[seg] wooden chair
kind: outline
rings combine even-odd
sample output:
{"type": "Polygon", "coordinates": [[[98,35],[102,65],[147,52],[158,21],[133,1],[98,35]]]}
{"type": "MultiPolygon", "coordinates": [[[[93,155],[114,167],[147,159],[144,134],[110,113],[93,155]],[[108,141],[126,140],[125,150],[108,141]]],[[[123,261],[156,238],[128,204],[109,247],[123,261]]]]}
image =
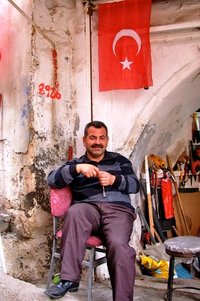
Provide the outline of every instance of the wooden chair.
{"type": "MultiPolygon", "coordinates": [[[[66,213],[71,204],[72,200],[72,194],[70,189],[67,185],[66,187],[59,189],[51,188],[50,193],[50,201],[51,213],[53,217],[53,242],[52,249],[51,260],[48,278],[47,284],[47,288],[49,287],[52,281],[55,271],[56,261],[60,256],[59,245],[59,241],[62,235],[62,229],[59,229],[59,221],[66,213]]],[[[88,301],[92,301],[92,287],[94,271],[96,267],[106,262],[106,251],[103,245],[102,240],[97,236],[90,236],[86,244],[86,248],[89,252],[89,256],[88,259],[83,259],[82,266],[88,267],[88,301]],[[96,253],[99,252],[103,254],[103,257],[97,258],[96,253]]]]}

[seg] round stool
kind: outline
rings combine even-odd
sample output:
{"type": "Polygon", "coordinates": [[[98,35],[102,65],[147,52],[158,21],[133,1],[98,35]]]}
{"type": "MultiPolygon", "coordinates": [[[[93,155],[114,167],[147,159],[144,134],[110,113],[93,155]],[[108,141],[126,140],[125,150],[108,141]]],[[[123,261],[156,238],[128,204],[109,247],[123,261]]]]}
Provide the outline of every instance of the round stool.
{"type": "MultiPolygon", "coordinates": [[[[181,258],[193,258],[197,257],[198,259],[199,265],[200,267],[200,239],[199,237],[191,236],[178,236],[180,237],[176,237],[169,239],[168,239],[164,242],[165,250],[168,255],[170,255],[169,273],[168,280],[168,284],[167,291],[165,295],[164,299],[168,301],[172,301],[173,284],[174,270],[174,265],[175,259],[176,257],[181,258]]],[[[186,288],[190,288],[200,290],[199,288],[189,287],[186,288]]]]}

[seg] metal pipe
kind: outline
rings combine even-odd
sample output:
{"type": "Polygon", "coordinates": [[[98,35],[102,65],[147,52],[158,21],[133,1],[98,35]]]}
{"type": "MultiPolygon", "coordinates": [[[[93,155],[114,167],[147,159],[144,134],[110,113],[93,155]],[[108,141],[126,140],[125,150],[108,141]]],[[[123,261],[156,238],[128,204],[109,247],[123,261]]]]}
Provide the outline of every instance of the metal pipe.
{"type": "Polygon", "coordinates": [[[88,16],[86,19],[86,54],[88,59],[87,61],[88,79],[88,84],[87,86],[89,95],[90,103],[91,117],[90,117],[92,122],[93,120],[93,91],[92,68],[92,41],[91,19],[93,11],[93,8],[91,3],[90,0],[88,0],[85,4],[87,15],[88,16]]]}

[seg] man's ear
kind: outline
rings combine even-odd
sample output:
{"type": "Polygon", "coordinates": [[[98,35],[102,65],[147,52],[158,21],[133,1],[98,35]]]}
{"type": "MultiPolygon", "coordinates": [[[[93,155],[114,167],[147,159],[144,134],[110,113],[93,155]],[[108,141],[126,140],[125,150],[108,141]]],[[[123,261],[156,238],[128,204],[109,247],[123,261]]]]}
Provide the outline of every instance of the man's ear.
{"type": "Polygon", "coordinates": [[[85,147],[85,137],[83,135],[82,142],[83,140],[83,144],[85,147]]]}

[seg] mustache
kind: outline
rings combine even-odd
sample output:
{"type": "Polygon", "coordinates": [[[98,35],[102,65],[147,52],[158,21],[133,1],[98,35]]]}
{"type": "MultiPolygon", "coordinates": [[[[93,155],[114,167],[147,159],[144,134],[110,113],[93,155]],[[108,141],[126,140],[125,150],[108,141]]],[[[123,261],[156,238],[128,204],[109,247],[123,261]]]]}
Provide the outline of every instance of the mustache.
{"type": "Polygon", "coordinates": [[[103,148],[103,145],[101,144],[94,144],[90,147],[94,148],[98,147],[99,148],[103,148]]]}

